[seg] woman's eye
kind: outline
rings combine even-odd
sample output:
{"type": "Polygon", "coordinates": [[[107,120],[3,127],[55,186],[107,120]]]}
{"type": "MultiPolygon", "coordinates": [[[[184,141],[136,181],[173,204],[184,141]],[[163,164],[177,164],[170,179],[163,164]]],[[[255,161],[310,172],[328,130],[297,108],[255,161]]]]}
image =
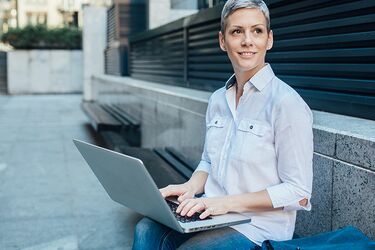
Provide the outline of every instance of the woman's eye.
{"type": "Polygon", "coordinates": [[[233,29],[232,34],[240,34],[241,32],[241,30],[237,29],[235,30],[234,31],[233,29]]]}
{"type": "Polygon", "coordinates": [[[255,31],[255,33],[259,34],[263,32],[263,30],[259,28],[256,28],[255,31]]]}

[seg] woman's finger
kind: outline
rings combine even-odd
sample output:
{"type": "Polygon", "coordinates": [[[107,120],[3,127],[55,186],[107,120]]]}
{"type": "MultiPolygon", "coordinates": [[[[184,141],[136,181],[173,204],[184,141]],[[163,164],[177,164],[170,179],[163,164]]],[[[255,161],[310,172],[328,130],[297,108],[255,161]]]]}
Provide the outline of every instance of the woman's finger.
{"type": "Polygon", "coordinates": [[[213,208],[207,208],[199,217],[200,219],[204,219],[211,215],[215,215],[214,212],[215,212],[213,208]]]}
{"type": "Polygon", "coordinates": [[[198,199],[191,199],[189,200],[188,201],[183,208],[180,213],[181,216],[185,216],[197,203],[197,201],[196,200],[198,199]]]}
{"type": "Polygon", "coordinates": [[[169,186],[165,187],[160,189],[159,190],[164,198],[170,196],[173,192],[173,188],[169,186]]]}
{"type": "Polygon", "coordinates": [[[194,206],[188,211],[187,216],[191,217],[193,215],[197,212],[203,211],[205,208],[205,204],[202,202],[198,202],[200,203],[195,204],[195,206],[194,206]]]}
{"type": "Polygon", "coordinates": [[[187,199],[189,199],[193,198],[193,194],[192,193],[188,191],[189,192],[186,192],[180,196],[179,196],[177,200],[181,203],[182,202],[187,199]]]}
{"type": "Polygon", "coordinates": [[[179,205],[176,210],[176,213],[180,213],[181,211],[187,203],[189,200],[187,199],[183,201],[179,204],[179,205]]]}
{"type": "Polygon", "coordinates": [[[168,185],[167,187],[159,189],[159,190],[164,198],[170,196],[174,196],[174,195],[178,196],[182,194],[184,191],[179,187],[175,185],[168,185]]]}

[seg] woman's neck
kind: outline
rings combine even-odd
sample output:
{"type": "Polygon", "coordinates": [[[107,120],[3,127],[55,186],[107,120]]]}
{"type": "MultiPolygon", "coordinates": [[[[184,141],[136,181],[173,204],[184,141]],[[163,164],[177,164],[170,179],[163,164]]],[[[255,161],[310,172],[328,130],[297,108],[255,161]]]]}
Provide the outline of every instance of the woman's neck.
{"type": "Polygon", "coordinates": [[[264,63],[260,68],[249,71],[236,71],[235,69],[236,85],[236,108],[237,108],[239,101],[239,100],[243,94],[244,89],[244,85],[261,69],[267,64],[264,63]]]}
{"type": "Polygon", "coordinates": [[[241,94],[242,93],[244,86],[254,75],[266,65],[264,62],[261,67],[258,67],[252,70],[248,71],[242,71],[234,69],[235,73],[237,88],[237,90],[241,90],[241,94]]]}

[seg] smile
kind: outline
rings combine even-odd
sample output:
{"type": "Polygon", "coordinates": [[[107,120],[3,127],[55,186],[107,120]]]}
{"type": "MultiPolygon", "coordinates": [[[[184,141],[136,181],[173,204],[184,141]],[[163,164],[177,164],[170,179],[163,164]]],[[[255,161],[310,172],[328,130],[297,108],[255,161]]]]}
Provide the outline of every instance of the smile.
{"type": "Polygon", "coordinates": [[[246,57],[250,57],[256,54],[256,52],[239,52],[238,54],[241,56],[246,57]]]}

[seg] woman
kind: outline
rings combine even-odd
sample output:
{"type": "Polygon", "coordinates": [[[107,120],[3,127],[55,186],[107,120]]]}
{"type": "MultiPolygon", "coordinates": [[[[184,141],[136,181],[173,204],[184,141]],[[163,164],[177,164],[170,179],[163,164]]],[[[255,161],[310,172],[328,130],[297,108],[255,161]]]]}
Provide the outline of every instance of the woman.
{"type": "Polygon", "coordinates": [[[219,249],[252,249],[267,239],[278,240],[287,240],[292,238],[295,226],[296,210],[311,210],[311,205],[313,140],[312,129],[312,112],[301,97],[290,87],[275,76],[269,64],[265,63],[266,51],[273,47],[273,34],[270,28],[269,12],[265,2],[257,0],[228,0],[222,11],[219,39],[221,49],[227,53],[234,70],[234,75],[229,79],[224,87],[214,92],[210,99],[206,116],[207,131],[202,159],[190,180],[184,184],[168,186],[160,190],[164,197],[177,195],[180,203],[177,212],[184,216],[190,216],[197,212],[202,212],[201,218],[233,212],[246,213],[253,220],[249,223],[191,234],[182,234],[174,231],[147,218],[142,219],[135,228],[134,249],[219,249]],[[199,193],[206,193],[200,198],[194,198],[199,193]]]}

